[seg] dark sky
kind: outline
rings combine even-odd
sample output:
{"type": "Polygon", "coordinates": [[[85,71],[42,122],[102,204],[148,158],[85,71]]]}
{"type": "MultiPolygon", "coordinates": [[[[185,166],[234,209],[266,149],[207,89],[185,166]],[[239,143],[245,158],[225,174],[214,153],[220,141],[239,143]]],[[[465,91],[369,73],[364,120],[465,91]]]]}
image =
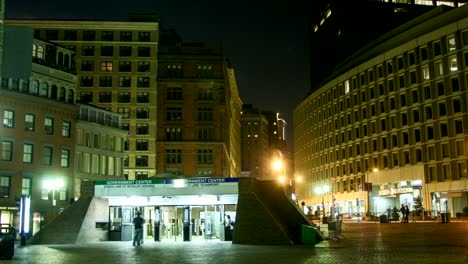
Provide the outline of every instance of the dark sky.
{"type": "Polygon", "coordinates": [[[256,0],[227,1],[221,0],[87,0],[74,1],[59,0],[6,0],[6,17],[10,19],[79,19],[126,20],[128,12],[155,12],[161,16],[161,25],[165,28],[173,28],[181,35],[184,41],[206,42],[210,46],[217,46],[222,40],[226,55],[230,58],[235,68],[240,96],[244,104],[252,104],[260,109],[280,112],[288,124],[288,142],[292,143],[292,113],[294,108],[305,96],[309,88],[309,71],[307,49],[308,16],[310,16],[311,8],[306,0],[272,1],[256,0]]]}

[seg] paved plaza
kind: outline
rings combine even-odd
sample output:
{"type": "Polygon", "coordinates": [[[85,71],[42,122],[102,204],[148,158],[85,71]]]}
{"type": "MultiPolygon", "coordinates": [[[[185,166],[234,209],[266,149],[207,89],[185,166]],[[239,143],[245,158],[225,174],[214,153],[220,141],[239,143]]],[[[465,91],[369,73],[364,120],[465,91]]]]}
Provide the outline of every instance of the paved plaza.
{"type": "MultiPolygon", "coordinates": [[[[104,242],[74,245],[29,245],[25,247],[17,247],[12,261],[0,261],[0,263],[23,263],[32,264],[37,263],[52,264],[97,263],[101,264],[136,263],[224,263],[266,263],[270,264],[281,263],[318,263],[322,264],[333,263],[419,263],[423,264],[428,263],[468,263],[468,222],[453,222],[444,224],[432,222],[420,223],[394,223],[386,224],[361,222],[357,223],[344,222],[342,228],[342,235],[340,239],[332,239],[324,241],[314,247],[310,246],[266,246],[236,245],[229,242],[211,241],[185,242],[170,242],[160,243],[148,241],[141,247],[133,247],[130,242],[104,242]]],[[[326,225],[322,225],[325,235],[327,235],[326,225]]]]}

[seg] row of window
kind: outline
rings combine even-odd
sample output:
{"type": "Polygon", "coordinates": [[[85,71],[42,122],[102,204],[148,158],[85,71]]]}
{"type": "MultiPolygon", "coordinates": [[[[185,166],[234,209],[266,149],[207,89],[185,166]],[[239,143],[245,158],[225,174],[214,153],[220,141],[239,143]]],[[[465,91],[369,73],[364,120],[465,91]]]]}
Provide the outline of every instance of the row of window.
{"type": "MultiPolygon", "coordinates": [[[[167,164],[182,164],[183,154],[181,149],[166,149],[164,155],[166,165],[167,164]]],[[[197,152],[197,164],[214,164],[214,153],[212,149],[198,149],[197,152]]],[[[140,167],[148,167],[148,156],[144,155],[136,155],[135,158],[135,166],[140,167]]],[[[125,166],[129,167],[129,159],[130,158],[126,157],[125,162],[125,166]]]]}
{"type": "MultiPolygon", "coordinates": [[[[113,61],[100,61],[99,64],[99,71],[102,72],[113,72],[114,70],[114,65],[117,64],[113,61]]],[[[150,72],[151,68],[150,62],[148,61],[139,61],[137,62],[136,63],[136,72],[150,72]]],[[[132,64],[134,64],[130,61],[119,61],[118,64],[118,72],[132,72],[132,64]]],[[[81,66],[81,71],[93,71],[95,70],[93,61],[82,61],[81,66]]]]}
{"type": "Polygon", "coordinates": [[[119,137],[106,134],[100,134],[99,132],[85,131],[82,129],[77,129],[77,146],[83,146],[91,148],[121,152],[123,151],[124,139],[119,137]]]}
{"type": "MultiPolygon", "coordinates": [[[[169,100],[182,100],[184,99],[183,94],[183,88],[181,87],[167,87],[166,92],[166,99],[169,100]]],[[[214,89],[212,88],[198,88],[198,100],[213,100],[214,96],[214,89]]]]}
{"type": "MultiPolygon", "coordinates": [[[[95,78],[92,76],[81,76],[80,79],[80,84],[81,88],[94,87],[94,82],[95,78]]],[[[118,79],[118,87],[123,88],[130,88],[132,84],[132,77],[130,76],[119,76],[118,79]]],[[[113,76],[99,76],[99,87],[113,87],[113,76]]],[[[150,85],[150,77],[137,77],[137,82],[136,84],[137,88],[148,88],[150,85]]]]}
{"type": "MultiPolygon", "coordinates": [[[[1,161],[13,161],[14,153],[14,142],[7,140],[2,140],[1,151],[1,161]]],[[[53,160],[53,146],[43,146],[41,155],[38,156],[41,158],[41,164],[43,165],[52,166],[53,160]]],[[[34,162],[34,143],[23,143],[23,157],[22,159],[23,163],[30,163],[30,164],[34,162]]],[[[69,167],[70,151],[69,149],[61,149],[61,153],[60,164],[61,167],[69,167]]]]}
{"type": "MultiPolygon", "coordinates": [[[[51,191],[47,189],[41,189],[41,200],[48,200],[52,199],[52,195],[56,199],[63,201],[67,200],[67,192],[66,187],[62,187],[57,190],[51,191]],[[52,192],[57,192],[57,195],[50,193],[52,192]]],[[[11,192],[12,183],[11,182],[12,177],[4,175],[0,175],[0,198],[9,198],[12,193],[11,192]]],[[[32,189],[32,179],[27,177],[23,177],[21,185],[21,194],[26,195],[33,196],[32,189]]]]}
{"type": "MultiPolygon", "coordinates": [[[[62,33],[57,30],[45,30],[45,36],[46,40],[51,41],[63,39],[64,40],[74,41],[78,40],[89,41],[115,41],[130,42],[134,41],[143,42],[147,42],[151,41],[151,32],[141,31],[142,32],[122,31],[118,32],[112,31],[98,31],[86,30],[82,31],[76,30],[64,30],[62,33]],[[60,34],[63,34],[63,37],[58,38],[60,34]]],[[[34,34],[36,38],[41,38],[41,30],[35,30],[34,34]]]]}
{"type": "MultiPolygon", "coordinates": [[[[395,79],[398,84],[402,88],[419,81],[431,80],[439,76],[443,76],[451,72],[455,72],[460,69],[459,64],[462,54],[464,59],[464,67],[468,67],[468,52],[461,54],[457,54],[459,49],[468,47],[468,31],[462,32],[463,46],[459,45],[458,37],[455,35],[433,42],[432,45],[421,46],[412,51],[407,52],[383,63],[377,65],[362,72],[356,76],[348,79],[318,96],[314,101],[312,107],[319,108],[356,90],[370,86],[375,82],[381,82],[384,78],[388,79],[387,93],[398,87],[394,83],[395,79]],[[431,57],[428,55],[431,51],[435,54],[431,57]],[[399,77],[393,78],[393,74],[397,74],[399,77]],[[445,46],[440,43],[447,41],[445,46]],[[401,70],[401,74],[397,73],[401,70]]],[[[379,95],[382,96],[386,93],[381,86],[379,95]]]]}
{"type": "MultiPolygon", "coordinates": [[[[182,64],[173,64],[175,65],[169,64],[171,65],[167,65],[165,71],[160,72],[161,77],[170,78],[184,78],[184,65],[182,64]]],[[[212,65],[196,65],[195,72],[195,76],[198,78],[213,78],[215,77],[214,68],[212,65]]]]}
{"type": "MultiPolygon", "coordinates": [[[[454,99],[449,107],[443,102],[437,102],[419,107],[414,108],[381,117],[377,116],[368,121],[365,119],[360,122],[351,122],[351,114],[323,123],[323,125],[316,126],[311,130],[312,134],[317,136],[314,140],[322,140],[321,137],[328,136],[333,136],[337,137],[341,133],[343,136],[333,143],[339,144],[358,139],[364,136],[369,136],[393,130],[400,129],[410,126],[421,125],[432,120],[437,120],[446,118],[449,116],[455,116],[463,112],[460,100],[454,99]],[[348,127],[348,125],[353,125],[353,127],[348,127]],[[358,124],[357,126],[353,124],[358,124]]],[[[461,126],[461,120],[452,125],[461,126]]],[[[313,119],[306,122],[308,123],[313,122],[313,119]]]]}
{"type": "MultiPolygon", "coordinates": [[[[120,57],[132,57],[133,51],[133,47],[131,46],[120,46],[118,49],[118,53],[120,57]]],[[[139,57],[151,57],[151,47],[144,46],[140,46],[136,48],[137,51],[136,55],[139,57]]],[[[100,49],[100,56],[103,57],[109,57],[114,56],[114,46],[102,46],[98,49],[100,49]]],[[[85,45],[86,46],[82,46],[82,56],[96,56],[96,51],[95,53],[96,48],[95,46],[85,45]]]]}
{"type": "MultiPolygon", "coordinates": [[[[12,110],[3,110],[3,126],[7,128],[15,128],[15,112],[12,110]]],[[[24,119],[24,127],[26,131],[35,131],[36,127],[36,116],[33,114],[25,114],[24,119]]],[[[54,118],[49,117],[45,117],[43,123],[43,131],[45,134],[54,135],[54,118]]],[[[62,121],[62,136],[69,138],[71,135],[71,122],[66,121],[62,121]]]]}
{"type": "Polygon", "coordinates": [[[95,154],[97,153],[78,152],[76,158],[77,162],[76,167],[77,171],[84,173],[99,175],[108,176],[122,176],[121,174],[123,163],[121,158],[103,155],[95,154]]]}

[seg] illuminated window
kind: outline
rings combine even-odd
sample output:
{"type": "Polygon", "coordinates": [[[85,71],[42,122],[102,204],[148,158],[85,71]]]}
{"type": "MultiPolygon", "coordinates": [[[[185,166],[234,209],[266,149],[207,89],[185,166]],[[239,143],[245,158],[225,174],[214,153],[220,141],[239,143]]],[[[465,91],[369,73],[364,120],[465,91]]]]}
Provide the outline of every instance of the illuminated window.
{"type": "Polygon", "coordinates": [[[456,49],[456,40],[454,36],[450,36],[447,38],[448,46],[449,51],[452,51],[456,49]]]}
{"type": "Polygon", "coordinates": [[[427,65],[423,65],[421,68],[422,72],[423,80],[428,80],[430,79],[430,75],[429,66],[427,65]]]}
{"type": "Polygon", "coordinates": [[[100,70],[103,72],[112,72],[113,65],[112,61],[102,61],[101,63],[100,70]]]}
{"type": "Polygon", "coordinates": [[[9,141],[2,141],[1,148],[1,160],[6,161],[11,161],[13,156],[13,142],[9,141]]]}
{"type": "Polygon", "coordinates": [[[345,95],[346,94],[350,92],[350,85],[349,80],[346,80],[344,84],[345,88],[344,86],[345,91],[345,95]]]}
{"type": "Polygon", "coordinates": [[[66,149],[62,149],[61,152],[61,167],[69,167],[70,151],[71,150],[66,149]]]}
{"type": "Polygon", "coordinates": [[[457,57],[455,56],[453,56],[449,58],[450,64],[450,69],[453,73],[453,71],[457,71],[458,70],[457,57]]]}
{"type": "Polygon", "coordinates": [[[5,110],[4,113],[3,122],[3,126],[9,128],[13,128],[14,126],[14,112],[9,110],[5,110]]]}
{"type": "Polygon", "coordinates": [[[31,144],[25,143],[23,146],[23,162],[26,163],[32,163],[33,161],[33,144],[31,144]]]}

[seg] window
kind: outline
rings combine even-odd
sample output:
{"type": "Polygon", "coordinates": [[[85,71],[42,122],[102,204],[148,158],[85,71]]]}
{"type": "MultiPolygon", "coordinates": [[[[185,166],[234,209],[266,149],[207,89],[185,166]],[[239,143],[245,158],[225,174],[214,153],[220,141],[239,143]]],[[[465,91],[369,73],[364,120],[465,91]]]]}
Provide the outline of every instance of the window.
{"type": "Polygon", "coordinates": [[[148,119],[149,117],[149,109],[147,108],[137,108],[136,113],[137,120],[138,119],[148,119]]]}
{"type": "Polygon", "coordinates": [[[113,66],[113,65],[112,61],[102,61],[100,65],[100,70],[103,72],[112,72],[113,66]]]}
{"type": "Polygon", "coordinates": [[[198,78],[212,78],[213,76],[213,67],[210,65],[197,65],[197,69],[196,74],[198,78]]]}
{"type": "Polygon", "coordinates": [[[122,57],[131,57],[132,55],[132,47],[130,46],[120,46],[119,51],[119,55],[122,57]]]}
{"type": "Polygon", "coordinates": [[[120,61],[119,64],[119,72],[131,72],[131,61],[120,61]]]}
{"type": "Polygon", "coordinates": [[[166,111],[166,120],[169,121],[181,121],[182,119],[182,108],[180,107],[168,107],[166,111]]]}
{"type": "Polygon", "coordinates": [[[31,179],[29,178],[23,177],[22,180],[22,187],[21,194],[24,195],[31,195],[31,179]]]}
{"type": "Polygon", "coordinates": [[[58,40],[58,31],[56,30],[46,30],[45,34],[46,38],[46,40],[58,40]]]}
{"type": "Polygon", "coordinates": [[[112,93],[110,92],[100,92],[99,95],[99,102],[102,103],[111,103],[112,101],[112,93]]]}
{"type": "Polygon", "coordinates": [[[197,150],[197,158],[198,164],[212,164],[213,162],[213,150],[209,149],[200,149],[202,150],[197,150]]]}
{"type": "Polygon", "coordinates": [[[397,59],[398,71],[404,70],[405,67],[403,57],[398,57],[397,59]]]}
{"type": "Polygon", "coordinates": [[[212,108],[198,108],[197,115],[197,120],[200,121],[212,121],[213,119],[213,112],[212,108]]]}
{"type": "Polygon", "coordinates": [[[96,37],[96,32],[94,31],[83,31],[83,40],[86,41],[95,41],[96,37]]]}
{"type": "Polygon", "coordinates": [[[14,126],[14,112],[9,110],[4,110],[3,125],[5,127],[9,128],[13,128],[14,126]]]}
{"type": "Polygon", "coordinates": [[[151,51],[150,47],[138,47],[138,57],[150,57],[151,51]]]}
{"type": "Polygon", "coordinates": [[[456,113],[460,113],[462,111],[461,100],[457,98],[456,98],[452,100],[453,102],[453,112],[456,113]]]}
{"type": "Polygon", "coordinates": [[[448,128],[447,123],[441,123],[440,125],[440,129],[441,137],[447,137],[448,135],[448,128]]]}
{"type": "Polygon", "coordinates": [[[137,63],[137,71],[140,72],[150,72],[150,62],[144,61],[146,62],[141,62],[141,61],[137,63]]]}
{"type": "Polygon", "coordinates": [[[25,143],[23,146],[23,162],[26,163],[32,163],[33,161],[33,144],[25,143]]]}
{"type": "Polygon", "coordinates": [[[130,103],[131,97],[131,96],[130,92],[119,92],[118,95],[118,102],[121,103],[130,103]]]}
{"type": "Polygon", "coordinates": [[[449,57],[450,69],[450,71],[453,72],[458,70],[458,66],[457,59],[456,55],[449,57]]]}
{"type": "Polygon", "coordinates": [[[137,87],[140,88],[148,88],[150,85],[150,78],[148,77],[138,77],[137,82],[137,87]]]}
{"type": "Polygon", "coordinates": [[[408,65],[412,65],[416,64],[416,57],[414,52],[409,52],[408,55],[408,65]]]}
{"type": "Polygon", "coordinates": [[[4,198],[8,198],[10,195],[10,177],[8,176],[0,176],[0,197],[4,198]]]}
{"type": "Polygon", "coordinates": [[[213,92],[211,88],[200,88],[198,92],[198,99],[201,100],[212,100],[213,98],[213,92]]]}
{"type": "Polygon", "coordinates": [[[455,120],[455,130],[456,134],[462,134],[463,132],[463,121],[461,120],[455,120]]]}
{"type": "Polygon", "coordinates": [[[447,112],[445,103],[439,103],[439,116],[443,116],[447,115],[447,112]]]}
{"type": "Polygon", "coordinates": [[[145,135],[149,133],[149,131],[148,124],[144,123],[137,123],[136,126],[136,134],[141,135],[145,135]]]}
{"type": "Polygon", "coordinates": [[[99,86],[102,87],[112,87],[112,76],[100,76],[99,79],[99,86]]]}
{"type": "Polygon", "coordinates": [[[80,92],[80,101],[83,103],[87,103],[92,102],[93,98],[93,92],[80,92]]]}
{"type": "Polygon", "coordinates": [[[421,68],[423,80],[430,80],[430,75],[429,66],[427,65],[423,65],[421,68]]]}
{"type": "Polygon", "coordinates": [[[102,31],[101,34],[101,40],[104,41],[113,41],[114,35],[112,31],[102,31]]]}
{"type": "Polygon", "coordinates": [[[43,153],[42,164],[45,165],[52,165],[53,152],[53,148],[49,146],[44,146],[43,149],[43,153]]]}
{"type": "Polygon", "coordinates": [[[441,54],[441,43],[437,41],[438,42],[433,42],[433,55],[436,56],[442,55],[441,54]]]}
{"type": "Polygon", "coordinates": [[[444,73],[444,69],[442,61],[436,61],[434,64],[436,76],[442,76],[444,73]]]}
{"type": "Polygon", "coordinates": [[[180,149],[166,149],[165,152],[165,159],[167,164],[181,164],[182,162],[182,150],[180,149]]]}
{"type": "Polygon", "coordinates": [[[424,47],[421,47],[420,50],[420,55],[421,61],[426,61],[428,58],[428,49],[425,45],[424,47]]]}
{"type": "Polygon", "coordinates": [[[130,108],[126,108],[118,107],[117,112],[122,115],[122,118],[130,118],[130,108]]]}
{"type": "Polygon", "coordinates": [[[1,160],[6,161],[12,161],[13,153],[13,142],[4,140],[3,142],[2,140],[1,151],[1,160]]]}
{"type": "Polygon", "coordinates": [[[138,92],[137,95],[137,103],[149,103],[149,93],[145,92],[138,92]]]}
{"type": "Polygon", "coordinates": [[[452,92],[456,92],[460,91],[460,87],[458,78],[456,77],[454,78],[452,78],[451,81],[451,88],[452,92]]]}
{"type": "Polygon", "coordinates": [[[82,56],[94,56],[95,54],[95,47],[93,46],[83,46],[82,49],[82,56]]]}
{"type": "Polygon", "coordinates": [[[456,49],[456,40],[454,36],[451,36],[447,37],[447,44],[448,44],[447,46],[449,51],[452,51],[456,49]]]}
{"type": "Polygon", "coordinates": [[[167,100],[182,100],[183,98],[182,88],[180,87],[168,87],[167,90],[167,100]]]}
{"type": "Polygon", "coordinates": [[[120,41],[126,41],[131,42],[132,40],[132,32],[130,31],[124,31],[120,32],[120,41]]]}
{"type": "Polygon", "coordinates": [[[94,83],[93,80],[94,80],[92,76],[82,76],[80,79],[80,86],[83,87],[93,87],[94,83]]]}
{"type": "Polygon", "coordinates": [[[393,62],[391,61],[387,61],[386,65],[387,73],[388,74],[394,73],[393,72],[393,62]]]}
{"type": "Polygon", "coordinates": [[[69,138],[71,134],[71,123],[67,121],[63,121],[62,124],[62,136],[65,137],[69,138]]]}
{"type": "Polygon", "coordinates": [[[139,151],[147,151],[148,149],[148,140],[144,139],[137,139],[136,144],[136,150],[139,151]]]}
{"type": "Polygon", "coordinates": [[[81,64],[81,71],[93,71],[94,69],[94,62],[92,61],[82,61],[81,64]]]}
{"type": "Polygon", "coordinates": [[[136,158],[135,165],[139,167],[147,167],[148,165],[148,156],[137,155],[136,158]]]}
{"type": "Polygon", "coordinates": [[[171,127],[173,128],[166,128],[166,139],[169,141],[178,141],[182,140],[182,133],[181,128],[177,128],[171,127]]]}
{"type": "Polygon", "coordinates": [[[100,51],[100,55],[103,56],[113,56],[113,46],[101,46],[100,51]]]}
{"type": "Polygon", "coordinates": [[[44,121],[44,132],[47,134],[53,134],[54,119],[52,118],[50,118],[46,117],[44,121]]]}
{"type": "Polygon", "coordinates": [[[61,167],[69,167],[70,151],[71,150],[66,149],[62,149],[61,152],[61,167]]]}
{"type": "Polygon", "coordinates": [[[349,80],[346,80],[344,83],[344,90],[345,94],[349,93],[350,91],[350,84],[349,80]]]}
{"type": "Polygon", "coordinates": [[[433,118],[433,114],[432,107],[430,106],[426,106],[425,109],[425,116],[427,120],[429,120],[433,118]]]}
{"type": "Polygon", "coordinates": [[[25,130],[28,131],[34,131],[35,125],[35,116],[32,114],[26,114],[25,117],[25,130]]]}
{"type": "Polygon", "coordinates": [[[150,32],[138,32],[138,41],[143,42],[149,42],[151,40],[150,37],[150,32]]]}
{"type": "Polygon", "coordinates": [[[203,141],[209,141],[214,140],[214,128],[210,127],[202,127],[198,128],[198,140],[203,141]]]}
{"type": "Polygon", "coordinates": [[[131,87],[131,77],[129,76],[119,76],[118,83],[118,87],[126,88],[131,87]]]}
{"type": "Polygon", "coordinates": [[[182,65],[167,65],[167,77],[172,78],[182,78],[184,73],[183,74],[183,69],[182,65]]]}

